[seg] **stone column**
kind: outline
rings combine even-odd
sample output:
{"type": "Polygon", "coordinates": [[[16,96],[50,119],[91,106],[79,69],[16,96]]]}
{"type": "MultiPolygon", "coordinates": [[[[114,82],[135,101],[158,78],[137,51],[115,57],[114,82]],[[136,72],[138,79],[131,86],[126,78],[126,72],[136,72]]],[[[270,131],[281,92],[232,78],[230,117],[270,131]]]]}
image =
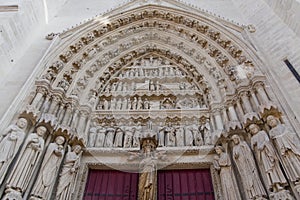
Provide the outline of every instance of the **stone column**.
{"type": "Polygon", "coordinates": [[[253,111],[252,108],[250,101],[249,102],[248,92],[245,91],[241,93],[241,97],[243,105],[244,105],[245,113],[251,113],[253,111]]]}
{"type": "Polygon", "coordinates": [[[69,123],[71,119],[72,112],[72,108],[71,104],[67,104],[66,107],[66,109],[65,114],[63,118],[62,125],[67,126],[69,126],[69,123]]]}
{"type": "Polygon", "coordinates": [[[261,104],[265,104],[269,102],[270,101],[265,91],[263,83],[259,83],[255,85],[255,87],[257,91],[261,101],[261,104]]]}
{"type": "Polygon", "coordinates": [[[228,109],[224,108],[222,109],[224,122],[225,124],[229,122],[229,119],[227,114],[227,110],[228,109]]]}
{"type": "Polygon", "coordinates": [[[47,95],[44,102],[43,103],[41,110],[41,113],[47,113],[49,109],[50,100],[50,96],[48,95],[47,95]]]}
{"type": "Polygon", "coordinates": [[[256,109],[257,111],[259,107],[259,102],[256,95],[254,91],[249,92],[251,93],[251,97],[255,105],[256,109]]]}
{"type": "Polygon", "coordinates": [[[64,104],[60,104],[59,111],[58,109],[57,115],[58,121],[57,119],[58,123],[59,125],[62,121],[66,110],[64,109],[65,105],[64,104]]]}
{"type": "Polygon", "coordinates": [[[46,89],[41,87],[38,87],[37,90],[36,94],[31,104],[32,106],[38,109],[38,106],[43,97],[46,93],[46,89]]]}
{"type": "Polygon", "coordinates": [[[74,110],[76,111],[74,112],[71,124],[71,128],[76,128],[78,123],[78,119],[79,111],[78,110],[74,110]]]}
{"type": "Polygon", "coordinates": [[[52,99],[50,107],[48,113],[51,114],[55,115],[56,112],[58,108],[58,104],[60,101],[60,97],[56,96],[53,96],[52,99]]]}
{"type": "Polygon", "coordinates": [[[86,129],[87,119],[87,115],[86,111],[82,111],[80,114],[79,121],[77,127],[78,132],[80,135],[84,135],[85,127],[86,129]]]}
{"type": "Polygon", "coordinates": [[[239,100],[236,101],[238,102],[236,102],[238,110],[242,117],[244,114],[244,112],[241,104],[239,100]]]}
{"type": "Polygon", "coordinates": [[[220,111],[216,111],[214,114],[214,116],[216,124],[217,130],[223,130],[223,122],[221,116],[220,111]]]}
{"type": "Polygon", "coordinates": [[[234,109],[233,105],[230,105],[228,108],[230,120],[233,121],[238,121],[238,117],[236,113],[235,108],[234,109]]]}

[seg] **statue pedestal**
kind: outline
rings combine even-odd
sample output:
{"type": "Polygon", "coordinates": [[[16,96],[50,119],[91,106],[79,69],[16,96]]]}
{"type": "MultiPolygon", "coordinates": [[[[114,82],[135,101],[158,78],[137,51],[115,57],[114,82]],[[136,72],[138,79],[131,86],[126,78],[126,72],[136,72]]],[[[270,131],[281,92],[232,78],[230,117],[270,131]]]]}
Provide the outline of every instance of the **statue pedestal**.
{"type": "Polygon", "coordinates": [[[293,198],[288,190],[282,190],[280,191],[275,193],[271,193],[270,196],[270,200],[284,200],[282,199],[287,200],[294,200],[294,198],[293,198]]]}
{"type": "Polygon", "coordinates": [[[22,200],[22,196],[21,192],[11,189],[7,189],[6,192],[6,193],[2,199],[9,200],[22,200]]]}

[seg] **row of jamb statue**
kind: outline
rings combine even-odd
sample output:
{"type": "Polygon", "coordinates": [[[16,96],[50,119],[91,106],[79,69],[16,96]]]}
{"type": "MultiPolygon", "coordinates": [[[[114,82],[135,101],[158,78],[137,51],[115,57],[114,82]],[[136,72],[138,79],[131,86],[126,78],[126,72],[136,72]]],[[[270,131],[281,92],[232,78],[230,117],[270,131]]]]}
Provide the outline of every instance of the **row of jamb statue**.
{"type": "MultiPolygon", "coordinates": [[[[239,173],[245,193],[247,199],[265,199],[267,195],[262,183],[255,163],[255,159],[253,156],[252,149],[255,153],[258,165],[261,165],[261,170],[263,175],[265,174],[264,178],[268,191],[272,194],[284,191],[286,192],[287,197],[290,197],[289,192],[284,189],[288,186],[288,182],[283,173],[280,166],[280,160],[286,174],[286,176],[295,186],[299,186],[300,176],[300,143],[296,134],[291,131],[284,125],[280,123],[272,114],[267,117],[267,124],[272,128],[269,132],[271,140],[265,130],[260,130],[259,126],[255,124],[252,124],[248,127],[252,135],[251,139],[251,150],[246,141],[242,141],[239,135],[233,135],[231,138],[233,141],[232,157],[239,173]],[[276,150],[273,146],[272,141],[280,152],[280,159],[277,156],[276,150]]],[[[221,183],[223,191],[224,199],[231,200],[242,199],[237,189],[237,183],[231,165],[230,157],[225,151],[224,146],[216,146],[215,150],[218,155],[214,160],[214,166],[220,173],[221,183]]],[[[292,198],[283,198],[286,199],[294,199],[292,198]]]]}
{"type": "MultiPolygon", "coordinates": [[[[1,134],[0,141],[0,183],[1,185],[5,184],[5,196],[1,199],[21,199],[25,198],[24,195],[30,195],[29,199],[33,200],[42,199],[50,199],[53,188],[57,180],[57,176],[59,173],[60,166],[64,157],[65,149],[65,138],[62,136],[57,136],[53,142],[46,147],[45,141],[47,129],[45,126],[37,126],[36,132],[30,133],[27,137],[25,132],[27,125],[27,120],[24,118],[19,118],[16,124],[11,125],[1,134]],[[36,172],[39,172],[37,177],[33,177],[36,172]],[[14,165],[11,163],[15,159],[16,161],[14,165]],[[31,187],[32,187],[30,194],[27,194],[31,187]]],[[[72,148],[68,145],[68,150],[59,176],[57,189],[55,199],[65,200],[66,199],[71,199],[71,195],[74,189],[74,184],[79,166],[82,149],[80,145],[74,145],[72,148]]]]}

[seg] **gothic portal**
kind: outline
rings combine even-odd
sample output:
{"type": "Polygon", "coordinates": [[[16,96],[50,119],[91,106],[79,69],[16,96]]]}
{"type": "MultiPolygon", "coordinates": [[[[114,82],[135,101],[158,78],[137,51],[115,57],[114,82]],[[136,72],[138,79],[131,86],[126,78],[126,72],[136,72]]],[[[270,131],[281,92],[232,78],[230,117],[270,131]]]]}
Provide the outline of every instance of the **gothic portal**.
{"type": "Polygon", "coordinates": [[[271,81],[260,71],[265,65],[244,35],[251,35],[256,29],[252,26],[242,26],[199,13],[184,11],[190,7],[169,1],[170,6],[157,3],[127,7],[121,12],[116,13],[112,12],[92,19],[65,32],[58,34],[48,34],[47,39],[53,40],[51,48],[41,60],[35,81],[28,90],[22,106],[0,138],[0,192],[2,200],[22,199],[102,199],[109,194],[112,199],[136,199],[147,200],[168,198],[169,196],[192,195],[187,199],[223,199],[227,200],[246,199],[300,199],[300,156],[299,139],[270,85],[271,81]],[[91,194],[100,182],[107,186],[101,186],[97,197],[93,198],[91,194]],[[129,188],[113,189],[117,182],[129,188]],[[172,192],[167,188],[166,181],[172,185],[172,192]]]}

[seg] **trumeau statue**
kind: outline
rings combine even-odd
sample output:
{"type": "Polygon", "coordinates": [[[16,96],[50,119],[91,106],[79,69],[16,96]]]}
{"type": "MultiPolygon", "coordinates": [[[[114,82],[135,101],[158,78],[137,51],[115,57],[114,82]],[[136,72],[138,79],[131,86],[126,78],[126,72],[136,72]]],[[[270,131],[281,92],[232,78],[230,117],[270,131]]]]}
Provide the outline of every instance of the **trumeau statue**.
{"type": "Polygon", "coordinates": [[[155,180],[154,181],[156,172],[157,158],[156,159],[151,151],[150,146],[148,149],[146,146],[144,154],[144,158],[141,162],[140,164],[140,168],[142,169],[139,182],[139,191],[143,191],[139,199],[142,200],[154,200],[155,180]]]}
{"type": "Polygon", "coordinates": [[[295,133],[294,133],[290,130],[284,125],[278,122],[278,120],[272,115],[271,115],[267,117],[267,123],[271,128],[270,132],[269,133],[270,136],[274,141],[277,147],[281,154],[283,165],[289,179],[293,182],[299,183],[300,177],[300,142],[295,133]]]}
{"type": "Polygon", "coordinates": [[[24,147],[20,153],[20,156],[16,163],[15,168],[14,168],[10,177],[7,182],[8,182],[7,188],[16,190],[22,193],[26,190],[29,184],[29,183],[41,157],[44,147],[44,137],[47,131],[47,130],[44,126],[40,126],[36,129],[36,133],[30,133],[25,142],[24,147]]]}
{"type": "Polygon", "coordinates": [[[76,180],[78,169],[80,167],[81,147],[80,145],[75,145],[71,151],[70,147],[68,147],[69,149],[68,153],[66,155],[65,159],[60,176],[56,194],[56,200],[71,200],[72,194],[74,192],[76,180]]]}
{"type": "Polygon", "coordinates": [[[260,131],[260,128],[255,124],[251,124],[249,127],[250,131],[252,135],[251,142],[251,148],[256,152],[258,159],[259,164],[262,165],[265,174],[267,179],[268,189],[271,189],[271,191],[276,192],[282,190],[283,190],[283,186],[287,185],[287,182],[280,168],[279,162],[274,148],[269,140],[267,133],[263,130],[260,131]]]}
{"type": "Polygon", "coordinates": [[[16,124],[17,125],[11,125],[0,134],[0,184],[1,184],[5,176],[7,170],[19,149],[24,139],[25,135],[25,130],[27,126],[27,120],[24,118],[19,118],[16,124]]]}
{"type": "Polygon", "coordinates": [[[256,199],[260,196],[260,200],[263,196],[266,196],[266,193],[262,183],[259,177],[258,171],[257,171],[254,158],[252,152],[250,148],[246,142],[241,140],[240,136],[236,135],[233,135],[232,138],[234,144],[233,149],[233,159],[236,165],[240,175],[243,185],[247,199],[256,199]]]}
{"type": "Polygon", "coordinates": [[[65,141],[64,137],[60,136],[57,136],[54,143],[50,143],[45,154],[44,159],[42,163],[38,177],[32,190],[30,199],[32,200],[41,199],[50,199],[52,191],[52,189],[55,183],[56,178],[56,174],[58,174],[58,171],[62,160],[64,155],[64,149],[63,145],[65,141]]]}
{"type": "Polygon", "coordinates": [[[220,174],[221,184],[223,195],[223,199],[226,200],[240,200],[241,198],[238,189],[235,177],[231,166],[231,162],[229,157],[222,146],[217,146],[216,145],[215,150],[218,155],[214,159],[213,164],[215,169],[219,171],[220,174]]]}

